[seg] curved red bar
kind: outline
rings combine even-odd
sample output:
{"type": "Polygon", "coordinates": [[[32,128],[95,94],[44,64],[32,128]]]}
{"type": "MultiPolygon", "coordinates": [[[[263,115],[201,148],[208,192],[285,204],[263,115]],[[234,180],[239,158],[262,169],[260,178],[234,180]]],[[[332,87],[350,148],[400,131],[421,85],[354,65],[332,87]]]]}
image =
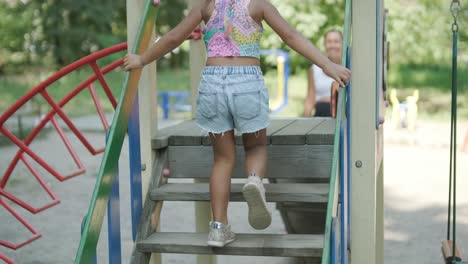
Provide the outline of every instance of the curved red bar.
{"type": "Polygon", "coordinates": [[[7,119],[22,106],[32,97],[49,86],[56,81],[66,75],[81,67],[92,63],[102,58],[118,52],[123,51],[127,49],[127,43],[122,43],[112,47],[102,50],[90,55],[83,58],[63,68],[53,75],[35,87],[27,93],[22,97],[15,103],[5,112],[0,117],[0,126],[2,126],[7,119]]]}
{"type": "Polygon", "coordinates": [[[29,230],[32,235],[32,237],[25,241],[20,243],[16,244],[11,243],[4,240],[0,240],[0,246],[2,246],[15,250],[24,246],[41,237],[41,234],[36,230],[29,224],[17,213],[6,203],[0,198],[0,206],[2,206],[21,223],[25,228],[29,230]]]}
{"type": "Polygon", "coordinates": [[[2,260],[7,264],[13,264],[15,263],[6,256],[1,253],[0,254],[0,259],[2,260]]]}

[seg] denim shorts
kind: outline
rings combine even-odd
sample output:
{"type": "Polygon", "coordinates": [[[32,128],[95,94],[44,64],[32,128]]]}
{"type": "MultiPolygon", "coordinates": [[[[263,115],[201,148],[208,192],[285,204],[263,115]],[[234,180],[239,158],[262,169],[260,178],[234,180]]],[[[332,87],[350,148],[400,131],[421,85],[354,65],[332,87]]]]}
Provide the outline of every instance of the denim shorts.
{"type": "Polygon", "coordinates": [[[269,96],[264,81],[261,69],[257,66],[206,66],[202,71],[197,101],[196,123],[204,130],[211,133],[221,133],[235,129],[240,133],[254,133],[269,126],[269,96]]]}

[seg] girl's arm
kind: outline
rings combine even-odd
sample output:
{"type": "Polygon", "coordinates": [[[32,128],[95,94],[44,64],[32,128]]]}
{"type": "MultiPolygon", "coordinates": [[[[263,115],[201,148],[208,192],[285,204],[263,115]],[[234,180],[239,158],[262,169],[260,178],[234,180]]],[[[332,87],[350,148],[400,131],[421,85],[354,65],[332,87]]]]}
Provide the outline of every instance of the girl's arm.
{"type": "Polygon", "coordinates": [[[326,74],[337,81],[341,86],[345,86],[348,82],[350,78],[351,72],[345,68],[332,62],[315,47],[312,43],[293,28],[287,22],[280,14],[276,8],[267,0],[261,0],[263,8],[263,18],[270,26],[281,38],[284,42],[286,44],[300,54],[305,57],[324,70],[326,74]]]}
{"type": "Polygon", "coordinates": [[[305,99],[303,116],[306,117],[310,117],[315,106],[315,87],[313,70],[312,66],[308,71],[308,86],[307,95],[305,99]]]}
{"type": "Polygon", "coordinates": [[[140,56],[132,54],[126,55],[124,59],[124,64],[125,70],[129,70],[142,67],[150,63],[155,60],[157,60],[177,47],[186,40],[190,33],[201,23],[202,19],[202,13],[203,3],[192,8],[186,17],[177,26],[162,37],[151,47],[147,50],[140,56]]]}

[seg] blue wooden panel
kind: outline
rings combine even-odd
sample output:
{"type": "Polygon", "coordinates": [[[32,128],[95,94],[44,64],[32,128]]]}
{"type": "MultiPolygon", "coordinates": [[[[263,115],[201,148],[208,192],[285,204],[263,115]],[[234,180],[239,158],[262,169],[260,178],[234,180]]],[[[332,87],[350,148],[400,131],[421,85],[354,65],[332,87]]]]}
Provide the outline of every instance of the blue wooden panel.
{"type": "Polygon", "coordinates": [[[121,264],[121,245],[120,222],[120,208],[119,185],[119,173],[117,167],[115,174],[111,192],[108,203],[107,212],[108,218],[108,238],[109,262],[107,263],[114,264],[121,264]]]}
{"type": "Polygon", "coordinates": [[[138,96],[137,94],[129,120],[128,131],[129,154],[130,180],[130,194],[131,204],[130,204],[132,223],[132,238],[134,242],[136,238],[136,234],[137,226],[139,222],[142,210],[142,186],[141,163],[140,135],[139,114],[139,103],[138,96]]]}

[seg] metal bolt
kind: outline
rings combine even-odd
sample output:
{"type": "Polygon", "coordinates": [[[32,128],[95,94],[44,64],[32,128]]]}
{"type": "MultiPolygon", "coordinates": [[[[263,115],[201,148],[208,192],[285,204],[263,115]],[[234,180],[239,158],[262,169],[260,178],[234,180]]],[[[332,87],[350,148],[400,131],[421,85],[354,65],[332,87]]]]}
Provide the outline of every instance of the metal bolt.
{"type": "Polygon", "coordinates": [[[146,170],[146,164],[141,164],[141,170],[144,171],[146,170]]]}
{"type": "Polygon", "coordinates": [[[355,162],[355,165],[357,168],[361,168],[362,166],[362,161],[359,160],[355,162]]]}

